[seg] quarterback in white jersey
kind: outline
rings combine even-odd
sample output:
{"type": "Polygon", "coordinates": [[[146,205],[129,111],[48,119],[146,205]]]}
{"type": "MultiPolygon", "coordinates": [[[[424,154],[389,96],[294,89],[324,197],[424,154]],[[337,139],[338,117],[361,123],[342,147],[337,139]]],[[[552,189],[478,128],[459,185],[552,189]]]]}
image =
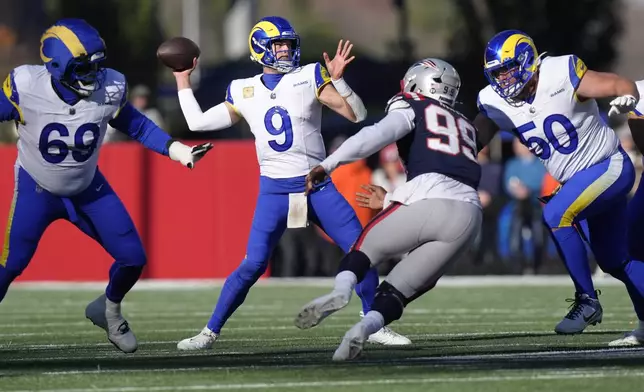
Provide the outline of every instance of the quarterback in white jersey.
{"type": "Polygon", "coordinates": [[[633,82],[614,74],[595,72],[587,69],[583,61],[574,55],[542,58],[538,53],[531,38],[516,29],[498,33],[486,47],[484,71],[490,85],[480,92],[478,100],[479,114],[474,121],[484,145],[498,129],[510,130],[542,161],[550,173],[562,186],[549,200],[544,208],[544,220],[574,283],[576,291],[571,310],[554,329],[559,334],[579,334],[589,325],[601,322],[603,312],[593,285],[585,245],[576,226],[581,220],[587,220],[590,236],[590,246],[601,268],[626,284],[640,319],[644,318],[644,264],[629,260],[626,236],[627,196],[634,183],[634,169],[630,160],[622,149],[612,129],[605,125],[600,118],[595,98],[614,97],[609,114],[630,112],[639,100],[639,94],[633,82]]]}
{"type": "Polygon", "coordinates": [[[15,121],[18,125],[18,156],[15,166],[15,188],[0,260],[0,302],[4,297],[10,284],[28,265],[45,230],[55,220],[66,219],[103,246],[115,258],[106,292],[86,307],[86,317],[106,331],[109,341],[125,353],[137,350],[137,340],[120,312],[120,303],[125,295],[137,281],[147,260],[140,238],[127,211],[97,167],[98,155],[108,123],[153,150],[190,167],[210,149],[209,144],[192,148],[172,139],[128,102],[125,77],[119,72],[102,67],[105,56],[105,44],[97,31],[81,19],[62,19],[46,30],[41,39],[41,55],[44,65],[23,65],[13,70],[5,80],[0,98],[0,121],[15,121]]]}
{"type": "MultiPolygon", "coordinates": [[[[343,79],[344,69],[355,57],[349,57],[353,44],[340,42],[333,61],[324,53],[326,68],[318,63],[299,66],[300,48],[299,37],[287,20],[274,16],[261,19],[249,33],[249,47],[252,60],[263,66],[263,73],[250,78],[233,80],[228,87],[225,101],[203,113],[191,90],[189,75],[192,71],[175,72],[181,108],[191,131],[221,130],[245,118],[254,136],[260,170],[260,189],[245,258],[237,269],[227,278],[210,321],[199,334],[178,343],[179,350],[198,350],[211,348],[226,321],[243,301],[251,287],[266,270],[271,253],[287,227],[305,227],[309,219],[318,225],[347,253],[363,229],[353,209],[329,180],[319,186],[309,195],[305,194],[305,175],[326,157],[321,130],[321,113],[323,104],[354,123],[366,118],[366,110],[361,100],[343,79]]],[[[376,269],[372,268],[358,290],[363,302],[363,314],[369,311],[379,282],[376,269]]],[[[385,327],[370,336],[372,342],[394,345],[409,344],[409,340],[385,327]]]]}

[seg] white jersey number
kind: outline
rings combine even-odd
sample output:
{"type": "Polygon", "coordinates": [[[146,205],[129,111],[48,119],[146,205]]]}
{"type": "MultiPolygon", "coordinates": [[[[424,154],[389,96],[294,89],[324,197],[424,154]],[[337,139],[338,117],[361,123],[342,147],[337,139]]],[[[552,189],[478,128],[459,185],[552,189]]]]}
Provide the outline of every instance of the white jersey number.
{"type": "Polygon", "coordinates": [[[567,117],[560,114],[552,114],[544,119],[543,126],[543,131],[547,140],[537,136],[529,136],[530,131],[537,129],[536,125],[532,121],[516,128],[516,133],[523,144],[539,158],[543,160],[549,159],[552,154],[552,148],[559,153],[566,155],[573,153],[577,149],[578,143],[578,134],[576,129],[567,117]],[[563,128],[563,132],[555,134],[554,125],[559,123],[560,129],[563,128]],[[560,137],[565,133],[567,140],[561,142],[560,137]]]}
{"type": "Polygon", "coordinates": [[[426,128],[431,133],[444,136],[444,138],[438,137],[427,137],[427,147],[431,150],[439,151],[451,155],[457,155],[461,153],[469,159],[476,162],[476,155],[477,147],[474,139],[475,129],[468,121],[461,117],[456,117],[448,110],[437,105],[432,104],[425,108],[424,116],[426,128]]]}
{"type": "Polygon", "coordinates": [[[39,149],[44,159],[51,164],[58,164],[64,161],[68,155],[71,148],[72,151],[72,158],[77,162],[81,163],[86,161],[91,157],[97,146],[100,134],[99,126],[94,123],[89,123],[81,125],[74,134],[74,142],[73,146],[68,145],[65,141],[58,139],[49,140],[52,133],[56,133],[61,137],[67,137],[71,134],[65,125],[58,123],[50,123],[44,127],[39,140],[39,149]],[[91,134],[91,139],[87,144],[85,134],[91,134]]]}

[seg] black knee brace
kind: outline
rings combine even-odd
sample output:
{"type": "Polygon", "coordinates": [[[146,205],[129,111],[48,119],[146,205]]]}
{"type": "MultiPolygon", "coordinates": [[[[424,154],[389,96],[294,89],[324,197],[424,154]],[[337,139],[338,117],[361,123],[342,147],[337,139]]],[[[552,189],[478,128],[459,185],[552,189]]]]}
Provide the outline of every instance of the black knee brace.
{"type": "Polygon", "coordinates": [[[367,255],[360,251],[356,250],[352,250],[341,260],[338,272],[347,271],[347,270],[353,272],[357,277],[357,281],[361,282],[371,267],[371,262],[367,255]]]}
{"type": "Polygon", "coordinates": [[[390,323],[399,319],[402,315],[404,309],[409,302],[409,301],[402,293],[386,281],[380,284],[376,292],[375,298],[371,307],[371,310],[377,311],[382,314],[386,325],[390,324],[390,323]]]}

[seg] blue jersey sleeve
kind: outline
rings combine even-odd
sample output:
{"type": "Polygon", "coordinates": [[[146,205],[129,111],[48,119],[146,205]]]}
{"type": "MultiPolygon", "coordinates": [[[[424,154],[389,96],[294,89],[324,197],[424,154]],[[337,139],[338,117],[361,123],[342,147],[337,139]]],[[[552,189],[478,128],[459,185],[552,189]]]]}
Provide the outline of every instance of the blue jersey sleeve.
{"type": "Polygon", "coordinates": [[[163,155],[168,155],[168,145],[172,138],[148,118],[126,101],[119,110],[115,118],[109,122],[111,126],[120,131],[125,133],[145,146],[145,147],[163,155]]]}
{"type": "Polygon", "coordinates": [[[16,121],[24,124],[24,118],[19,105],[20,103],[18,91],[14,79],[14,71],[12,71],[5,80],[3,84],[3,94],[0,94],[0,121],[16,121]]]}

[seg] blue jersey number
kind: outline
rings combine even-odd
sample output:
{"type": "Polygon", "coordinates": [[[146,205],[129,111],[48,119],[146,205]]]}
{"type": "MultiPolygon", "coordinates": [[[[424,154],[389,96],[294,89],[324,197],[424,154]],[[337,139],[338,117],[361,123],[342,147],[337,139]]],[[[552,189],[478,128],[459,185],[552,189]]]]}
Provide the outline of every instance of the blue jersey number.
{"type": "MultiPolygon", "coordinates": [[[[58,137],[66,137],[70,135],[68,128],[64,125],[59,123],[50,123],[44,127],[39,140],[39,149],[44,159],[51,164],[58,164],[64,161],[69,154],[70,146],[62,140],[54,138],[50,139],[52,133],[58,134],[58,137]],[[58,151],[50,151],[53,148],[58,151]]],[[[74,135],[74,144],[72,148],[72,156],[75,161],[81,163],[87,161],[93,154],[97,146],[100,134],[99,126],[94,123],[88,123],[80,126],[74,135]],[[85,135],[91,132],[91,139],[89,143],[85,143],[85,135]]]]}
{"type": "Polygon", "coordinates": [[[285,108],[278,106],[272,107],[274,108],[269,109],[265,116],[264,122],[267,130],[270,134],[275,136],[284,135],[284,142],[281,144],[274,140],[269,141],[269,146],[274,150],[278,152],[283,152],[288,150],[293,144],[293,134],[292,123],[289,114],[285,108]],[[273,124],[273,119],[276,114],[281,118],[281,126],[277,129],[273,124]]]}
{"type": "Polygon", "coordinates": [[[523,134],[537,128],[533,121],[520,126],[516,130],[518,136],[522,143],[526,146],[538,157],[543,160],[547,160],[552,155],[551,146],[558,152],[565,155],[573,153],[578,148],[578,134],[576,129],[567,117],[559,114],[554,114],[544,118],[543,129],[547,140],[534,136],[526,138],[523,134]],[[567,145],[562,145],[554,133],[553,126],[556,123],[560,124],[564,129],[569,139],[567,145]]]}

